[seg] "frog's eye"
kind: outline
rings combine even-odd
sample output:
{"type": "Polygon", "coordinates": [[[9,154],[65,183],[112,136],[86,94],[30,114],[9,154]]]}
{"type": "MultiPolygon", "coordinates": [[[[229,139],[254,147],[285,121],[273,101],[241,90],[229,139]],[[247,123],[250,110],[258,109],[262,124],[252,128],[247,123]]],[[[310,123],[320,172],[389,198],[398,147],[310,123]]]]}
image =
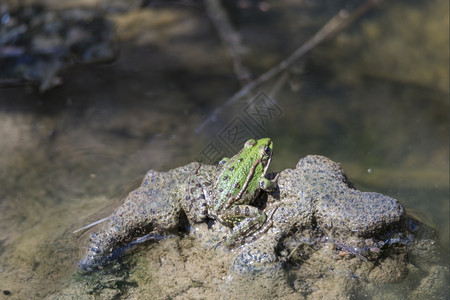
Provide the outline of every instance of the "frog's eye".
{"type": "Polygon", "coordinates": [[[271,148],[268,146],[266,146],[264,150],[266,155],[270,155],[271,153],[271,148]]]}

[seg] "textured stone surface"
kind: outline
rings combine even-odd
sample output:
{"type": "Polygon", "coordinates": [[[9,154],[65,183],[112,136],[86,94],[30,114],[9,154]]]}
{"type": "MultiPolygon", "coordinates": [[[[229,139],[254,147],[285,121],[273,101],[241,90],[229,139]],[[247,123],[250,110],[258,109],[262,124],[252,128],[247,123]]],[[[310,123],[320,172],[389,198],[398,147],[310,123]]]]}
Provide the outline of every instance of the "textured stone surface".
{"type": "MultiPolygon", "coordinates": [[[[300,160],[295,169],[288,169],[281,172],[278,179],[279,190],[269,195],[265,204],[265,212],[274,211],[271,219],[273,223],[264,235],[255,241],[243,240],[241,248],[236,249],[238,253],[231,264],[233,270],[239,273],[272,272],[278,272],[280,262],[275,250],[286,238],[301,233],[309,236],[311,240],[316,242],[325,236],[329,240],[344,246],[352,247],[357,255],[364,252],[364,247],[372,249],[383,246],[387,238],[402,233],[406,228],[406,213],[400,203],[394,199],[377,193],[361,192],[352,187],[339,164],[325,157],[310,155],[300,160]],[[368,244],[366,238],[371,238],[368,244]]],[[[186,195],[185,190],[188,177],[199,165],[193,163],[165,172],[148,171],[141,186],[129,194],[124,203],[108,219],[98,232],[91,234],[91,243],[85,257],[79,264],[82,269],[87,270],[106,263],[122,253],[116,250],[125,246],[137,238],[153,231],[172,232],[178,228],[186,195]]],[[[216,222],[196,235],[220,245],[224,235],[231,230],[216,222]]],[[[202,165],[198,171],[203,177],[211,179],[217,177],[217,166],[202,165]]]]}

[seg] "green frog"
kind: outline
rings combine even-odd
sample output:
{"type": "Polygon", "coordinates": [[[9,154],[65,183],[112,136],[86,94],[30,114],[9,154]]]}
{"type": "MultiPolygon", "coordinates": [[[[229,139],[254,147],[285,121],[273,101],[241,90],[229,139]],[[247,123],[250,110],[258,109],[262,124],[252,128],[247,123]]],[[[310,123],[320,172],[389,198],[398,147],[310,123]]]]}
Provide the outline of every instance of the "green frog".
{"type": "Polygon", "coordinates": [[[265,177],[272,158],[273,148],[273,143],[270,138],[263,138],[258,140],[249,139],[238,153],[231,158],[224,158],[219,163],[218,175],[214,178],[214,182],[203,176],[198,171],[203,165],[199,164],[195,172],[188,178],[184,208],[189,219],[195,222],[201,222],[207,218],[216,219],[224,225],[233,228],[232,232],[227,238],[225,242],[228,247],[235,244],[237,240],[245,241],[256,238],[269,229],[272,224],[271,217],[276,207],[267,215],[265,211],[249,204],[259,195],[261,190],[268,192],[273,191],[277,185],[277,176],[272,180],[265,177]]]}

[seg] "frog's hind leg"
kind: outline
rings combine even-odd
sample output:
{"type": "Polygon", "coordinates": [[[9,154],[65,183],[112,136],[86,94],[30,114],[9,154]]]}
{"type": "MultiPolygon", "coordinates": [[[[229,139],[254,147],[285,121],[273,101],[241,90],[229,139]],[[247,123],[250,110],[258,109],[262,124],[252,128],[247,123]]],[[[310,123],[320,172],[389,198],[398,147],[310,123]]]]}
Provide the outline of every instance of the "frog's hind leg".
{"type": "Polygon", "coordinates": [[[269,220],[266,224],[259,229],[250,236],[247,237],[241,240],[241,243],[244,244],[250,243],[257,239],[267,232],[270,227],[272,227],[273,223],[273,215],[277,209],[281,204],[276,204],[267,215],[266,221],[267,220],[269,220]]]}
{"type": "MultiPolygon", "coordinates": [[[[234,212],[234,218],[239,218],[246,217],[233,228],[232,233],[228,236],[225,242],[227,247],[231,247],[239,241],[243,244],[249,243],[257,239],[263,235],[273,224],[272,217],[279,205],[277,205],[267,214],[263,211],[255,207],[247,205],[239,205],[230,210],[234,212]],[[237,211],[241,211],[243,208],[244,212],[243,216],[236,215],[237,211]],[[267,222],[265,221],[270,220],[267,222]]],[[[233,215],[233,212],[228,213],[233,215]]]]}

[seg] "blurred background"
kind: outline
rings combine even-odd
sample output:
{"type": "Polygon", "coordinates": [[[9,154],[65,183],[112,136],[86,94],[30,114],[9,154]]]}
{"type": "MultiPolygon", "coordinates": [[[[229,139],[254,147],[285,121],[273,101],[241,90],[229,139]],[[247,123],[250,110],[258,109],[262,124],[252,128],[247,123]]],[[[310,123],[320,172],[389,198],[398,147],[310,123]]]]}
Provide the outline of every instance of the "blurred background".
{"type": "Polygon", "coordinates": [[[397,199],[414,215],[437,230],[443,250],[442,264],[449,263],[449,62],[448,1],[384,1],[289,64],[286,68],[228,105],[223,104],[244,86],[284,60],[311,38],[334,16],[343,11],[352,12],[366,2],[361,0],[280,1],[223,1],[221,7],[214,7],[211,1],[177,0],[165,1],[137,0],[128,1],[84,0],[3,1],[0,5],[0,280],[10,290],[21,290],[22,296],[45,296],[57,290],[75,268],[79,241],[70,236],[71,231],[109,215],[140,182],[148,169],[164,171],[198,160],[213,164],[223,155],[231,155],[249,137],[271,137],[274,142],[274,155],[270,170],[275,172],[294,167],[299,159],[309,154],[324,155],[341,164],[348,177],[359,190],[384,193],[397,199]],[[215,18],[220,12],[227,21],[225,25],[215,18]]]}

